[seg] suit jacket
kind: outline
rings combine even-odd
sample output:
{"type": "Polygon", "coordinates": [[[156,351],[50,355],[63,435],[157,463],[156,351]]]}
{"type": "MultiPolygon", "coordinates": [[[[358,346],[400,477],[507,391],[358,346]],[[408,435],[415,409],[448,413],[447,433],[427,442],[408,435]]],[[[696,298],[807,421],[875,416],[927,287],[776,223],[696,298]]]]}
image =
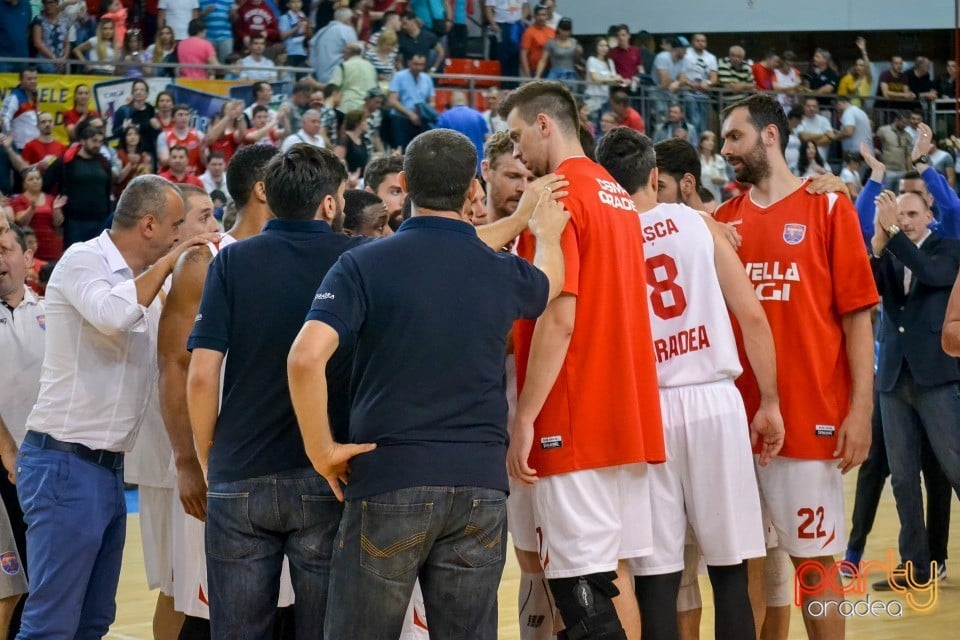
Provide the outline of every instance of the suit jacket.
{"type": "Polygon", "coordinates": [[[941,335],[948,299],[960,268],[960,241],[940,237],[933,232],[918,249],[903,233],[898,233],[888,242],[882,256],[871,260],[878,289],[882,297],[883,312],[878,334],[879,358],[876,385],[880,392],[892,392],[905,361],[914,379],[920,386],[934,386],[960,381],[960,361],[946,354],[941,348],[941,335]],[[904,291],[904,266],[913,271],[909,292],[904,291]]]}

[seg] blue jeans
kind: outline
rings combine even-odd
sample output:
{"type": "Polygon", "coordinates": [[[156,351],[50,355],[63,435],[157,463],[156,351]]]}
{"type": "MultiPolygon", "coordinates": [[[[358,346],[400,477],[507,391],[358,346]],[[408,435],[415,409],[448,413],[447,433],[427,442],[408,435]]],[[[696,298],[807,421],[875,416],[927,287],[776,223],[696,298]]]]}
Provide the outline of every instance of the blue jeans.
{"type": "Polygon", "coordinates": [[[473,487],[418,487],[347,501],[334,549],[331,573],[329,609],[324,636],[329,640],[360,638],[367,640],[394,640],[399,637],[415,581],[419,578],[424,598],[426,616],[432,638],[490,640],[497,638],[497,591],[505,563],[506,538],[506,495],[502,491],[473,487]]]}
{"type": "MultiPolygon", "coordinates": [[[[710,124],[711,104],[709,96],[693,93],[687,93],[684,98],[684,109],[687,121],[695,128],[697,132],[702,132],[710,129],[710,124]]],[[[697,143],[692,142],[695,147],[697,143]]]]}
{"type": "Polygon", "coordinates": [[[324,624],[331,551],[340,520],[341,508],[325,479],[311,469],[299,469],[246,480],[211,483],[209,487],[205,540],[207,560],[211,633],[214,638],[272,639],[284,554],[289,560],[291,577],[296,599],[295,613],[296,637],[315,637],[324,624]]]}
{"type": "Polygon", "coordinates": [[[930,387],[918,386],[905,365],[892,392],[880,392],[880,399],[884,435],[893,491],[901,526],[899,537],[900,556],[903,561],[912,561],[918,576],[925,577],[929,569],[930,549],[923,514],[923,499],[920,486],[922,433],[926,434],[936,458],[954,490],[960,496],[960,393],[960,388],[956,383],[930,387]]]}
{"type": "Polygon", "coordinates": [[[17,488],[26,523],[30,592],[25,605],[18,639],[98,639],[106,635],[115,617],[117,592],[126,528],[126,511],[122,469],[113,471],[84,460],[71,453],[43,449],[24,443],[20,449],[17,460],[17,488]]]}

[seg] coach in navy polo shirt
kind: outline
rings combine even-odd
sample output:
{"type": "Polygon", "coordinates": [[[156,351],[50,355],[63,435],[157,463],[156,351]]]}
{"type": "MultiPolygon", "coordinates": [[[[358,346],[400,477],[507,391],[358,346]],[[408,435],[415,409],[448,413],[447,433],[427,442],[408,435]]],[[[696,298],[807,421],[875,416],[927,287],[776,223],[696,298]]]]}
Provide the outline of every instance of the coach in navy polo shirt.
{"type": "Polygon", "coordinates": [[[311,460],[338,493],[350,466],[345,509],[333,557],[325,638],[398,638],[415,579],[420,578],[432,637],[497,637],[497,589],[503,569],[506,540],[506,478],[507,414],[504,367],[508,333],[515,318],[537,318],[562,284],[563,270],[559,239],[568,214],[544,191],[530,224],[538,239],[535,266],[482,244],[465,213],[481,185],[475,180],[476,152],[468,138],[452,130],[439,129],[419,135],[408,145],[400,180],[413,202],[413,215],[394,235],[345,253],[324,280],[289,358],[290,391],[311,460]],[[327,420],[324,366],[341,343],[355,346],[351,385],[350,442],[375,442],[377,449],[355,457],[332,439],[327,420]]]}
{"type": "MultiPolygon", "coordinates": [[[[261,234],[223,248],[209,268],[197,319],[187,346],[192,352],[188,383],[188,405],[201,462],[209,451],[206,539],[211,629],[212,637],[272,637],[283,556],[288,556],[296,600],[297,637],[312,637],[323,625],[331,548],[342,510],[326,481],[313,468],[306,454],[286,384],[286,358],[321,280],[343,252],[365,241],[333,232],[340,229],[347,172],[338,158],[330,151],[299,143],[270,162],[265,173],[266,199],[277,218],[269,221],[261,234]],[[221,406],[218,413],[221,368],[226,354],[221,406]]],[[[346,438],[347,362],[331,362],[331,370],[331,406],[331,421],[338,436],[346,438]]]]}

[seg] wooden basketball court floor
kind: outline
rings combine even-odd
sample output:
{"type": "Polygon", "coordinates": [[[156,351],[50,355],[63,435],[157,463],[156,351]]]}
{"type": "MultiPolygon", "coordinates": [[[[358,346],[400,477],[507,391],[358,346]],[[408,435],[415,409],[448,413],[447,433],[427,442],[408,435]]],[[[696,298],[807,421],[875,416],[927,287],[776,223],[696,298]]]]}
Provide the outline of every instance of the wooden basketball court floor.
{"type": "MultiPolygon", "coordinates": [[[[936,606],[929,613],[916,613],[904,605],[903,617],[893,617],[881,612],[879,616],[847,617],[847,637],[859,640],[892,640],[896,639],[951,640],[960,638],[960,551],[960,512],[955,508],[951,525],[950,548],[954,558],[947,562],[948,580],[941,583],[936,606]]],[[[141,545],[138,515],[128,517],[128,534],[119,589],[117,618],[107,638],[115,640],[153,640],[151,621],[157,592],[147,591],[141,545]]],[[[887,549],[897,550],[898,521],[891,490],[888,482],[881,502],[874,529],[869,539],[865,559],[886,559],[887,549]]],[[[510,551],[499,592],[500,623],[498,636],[502,640],[518,640],[516,596],[520,572],[510,551]]],[[[704,605],[701,638],[708,640],[713,637],[713,610],[709,582],[705,576],[700,576],[704,605]]],[[[789,640],[806,639],[800,610],[793,607],[789,640]]],[[[847,523],[852,509],[856,475],[853,471],[845,479],[847,523]]],[[[871,601],[904,601],[903,597],[891,592],[876,592],[868,588],[871,601]]],[[[864,595],[850,594],[847,599],[855,602],[863,600],[864,595]]]]}

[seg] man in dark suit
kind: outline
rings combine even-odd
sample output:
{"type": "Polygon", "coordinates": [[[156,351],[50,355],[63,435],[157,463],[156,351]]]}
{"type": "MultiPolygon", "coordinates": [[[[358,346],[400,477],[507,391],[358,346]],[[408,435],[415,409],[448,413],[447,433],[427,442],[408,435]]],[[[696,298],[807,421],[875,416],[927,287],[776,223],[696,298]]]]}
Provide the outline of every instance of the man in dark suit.
{"type": "MultiPolygon", "coordinates": [[[[928,228],[934,217],[927,201],[919,193],[907,192],[897,197],[889,190],[877,197],[877,222],[872,242],[874,274],[883,300],[883,314],[879,331],[880,350],[876,383],[879,393],[884,435],[901,529],[899,539],[901,560],[913,564],[909,576],[915,584],[927,582],[931,578],[930,553],[923,517],[923,503],[919,480],[922,435],[926,434],[939,463],[956,492],[960,487],[960,364],[941,349],[941,329],[951,289],[960,268],[960,241],[940,237],[928,228]]],[[[907,576],[897,575],[892,580],[900,586],[907,586],[907,576]]],[[[891,588],[886,580],[874,585],[876,589],[891,588]]]]}

